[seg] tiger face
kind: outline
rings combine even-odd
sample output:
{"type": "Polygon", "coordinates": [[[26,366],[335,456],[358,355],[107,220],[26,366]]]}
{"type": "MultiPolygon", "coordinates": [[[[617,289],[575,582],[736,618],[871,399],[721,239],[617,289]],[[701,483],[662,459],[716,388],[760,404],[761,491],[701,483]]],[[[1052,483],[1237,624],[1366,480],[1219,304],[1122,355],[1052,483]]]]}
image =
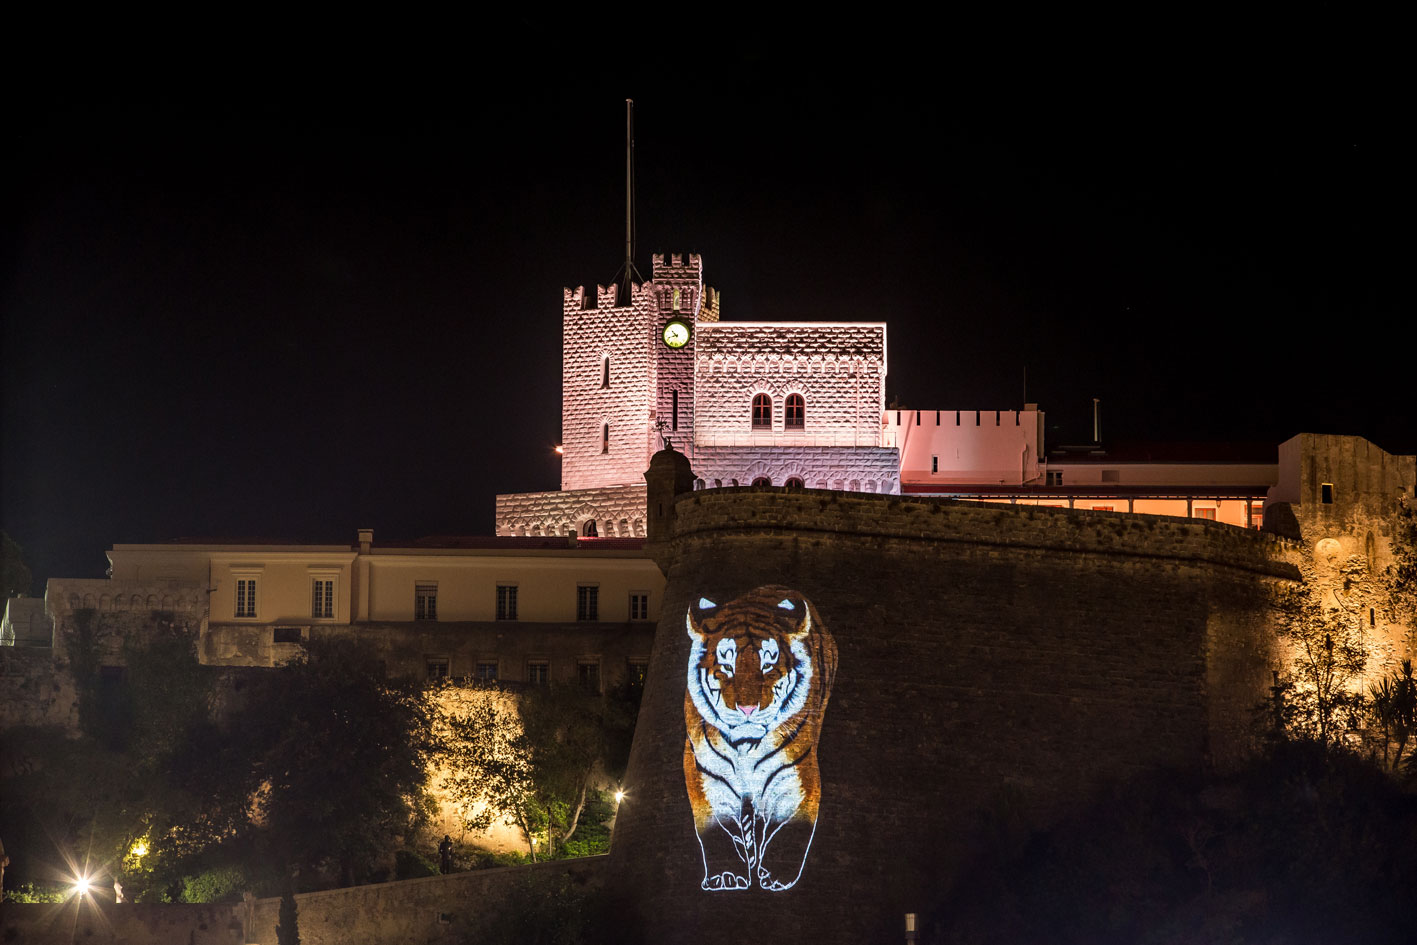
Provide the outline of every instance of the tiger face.
{"type": "Polygon", "coordinates": [[[804,644],[813,624],[807,603],[798,594],[779,588],[762,588],[764,600],[739,599],[731,610],[722,612],[718,603],[702,597],[689,609],[686,624],[692,643],[688,683],[695,706],[702,718],[725,734],[732,745],[758,740],[801,709],[811,684],[813,668],[804,644]]]}

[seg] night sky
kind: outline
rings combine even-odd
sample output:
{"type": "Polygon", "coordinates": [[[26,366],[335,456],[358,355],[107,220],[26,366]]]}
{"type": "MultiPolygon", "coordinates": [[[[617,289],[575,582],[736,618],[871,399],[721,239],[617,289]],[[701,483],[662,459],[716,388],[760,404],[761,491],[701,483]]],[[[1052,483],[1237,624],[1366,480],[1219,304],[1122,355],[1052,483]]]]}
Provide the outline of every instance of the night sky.
{"type": "Polygon", "coordinates": [[[889,395],[914,408],[1014,409],[1028,398],[1047,410],[1050,446],[1090,436],[1092,397],[1102,398],[1104,440],[1279,441],[1301,431],[1365,435],[1390,452],[1417,452],[1413,405],[1411,110],[1393,29],[1320,10],[1302,22],[1034,24],[1026,40],[1006,24],[835,26],[807,35],[785,21],[738,32],[683,21],[657,40],[615,41],[534,19],[475,36],[458,58],[401,46],[396,62],[362,47],[303,61],[289,44],[262,65],[196,49],[180,62],[86,69],[32,88],[9,117],[0,254],[0,315],[3,319],[3,526],[24,548],[36,578],[102,576],[109,545],[190,536],[351,542],[360,526],[383,538],[492,533],[494,493],[558,487],[561,287],[611,282],[622,259],[624,98],[636,99],[638,270],[649,278],[651,252],[701,252],[708,283],[723,291],[725,319],[888,321],[889,395]],[[1063,42],[1061,27],[1091,38],[1063,42]]]}

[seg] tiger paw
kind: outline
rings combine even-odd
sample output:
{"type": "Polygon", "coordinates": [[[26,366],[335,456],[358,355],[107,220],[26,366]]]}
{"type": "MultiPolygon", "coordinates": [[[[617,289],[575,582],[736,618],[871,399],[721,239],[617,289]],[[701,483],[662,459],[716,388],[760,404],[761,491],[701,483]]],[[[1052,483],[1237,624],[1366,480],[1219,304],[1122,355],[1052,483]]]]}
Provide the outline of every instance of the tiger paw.
{"type": "Polygon", "coordinates": [[[732,890],[749,888],[750,882],[747,877],[738,875],[730,871],[706,877],[702,884],[703,890],[732,890]]]}

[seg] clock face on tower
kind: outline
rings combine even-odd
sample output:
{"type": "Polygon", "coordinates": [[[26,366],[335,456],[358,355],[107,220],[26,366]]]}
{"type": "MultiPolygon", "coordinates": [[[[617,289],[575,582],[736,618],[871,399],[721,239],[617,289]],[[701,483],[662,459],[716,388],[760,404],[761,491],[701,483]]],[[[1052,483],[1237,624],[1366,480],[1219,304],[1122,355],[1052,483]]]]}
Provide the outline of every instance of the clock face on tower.
{"type": "Polygon", "coordinates": [[[675,349],[681,348],[689,341],[690,331],[687,323],[680,319],[673,319],[665,324],[662,334],[663,341],[669,347],[675,349]]]}

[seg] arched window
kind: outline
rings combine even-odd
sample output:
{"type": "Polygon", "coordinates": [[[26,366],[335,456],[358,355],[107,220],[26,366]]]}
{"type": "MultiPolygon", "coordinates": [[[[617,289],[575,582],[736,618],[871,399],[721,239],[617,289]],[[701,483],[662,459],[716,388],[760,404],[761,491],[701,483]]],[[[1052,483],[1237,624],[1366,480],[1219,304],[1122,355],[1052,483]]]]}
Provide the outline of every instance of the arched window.
{"type": "Polygon", "coordinates": [[[752,486],[770,486],[771,482],[769,478],[765,477],[755,477],[752,482],[752,486]]]}
{"type": "Polygon", "coordinates": [[[583,537],[598,537],[597,526],[596,521],[592,519],[585,522],[582,531],[583,537]]]}
{"type": "Polygon", "coordinates": [[[601,379],[601,388],[608,388],[610,385],[610,358],[607,354],[603,359],[601,379]]]}
{"type": "Polygon", "coordinates": [[[784,429],[803,429],[805,425],[805,402],[803,396],[799,394],[791,394],[786,399],[784,411],[784,429]]]}
{"type": "Polygon", "coordinates": [[[787,488],[794,489],[801,489],[805,487],[804,482],[800,477],[791,477],[787,479],[785,484],[787,488]]]}
{"type": "Polygon", "coordinates": [[[603,424],[602,433],[601,453],[608,453],[610,438],[610,428],[608,423],[603,424]]]}
{"type": "Polygon", "coordinates": [[[770,396],[764,392],[754,396],[752,402],[752,430],[770,430],[772,426],[772,405],[770,396]]]}

